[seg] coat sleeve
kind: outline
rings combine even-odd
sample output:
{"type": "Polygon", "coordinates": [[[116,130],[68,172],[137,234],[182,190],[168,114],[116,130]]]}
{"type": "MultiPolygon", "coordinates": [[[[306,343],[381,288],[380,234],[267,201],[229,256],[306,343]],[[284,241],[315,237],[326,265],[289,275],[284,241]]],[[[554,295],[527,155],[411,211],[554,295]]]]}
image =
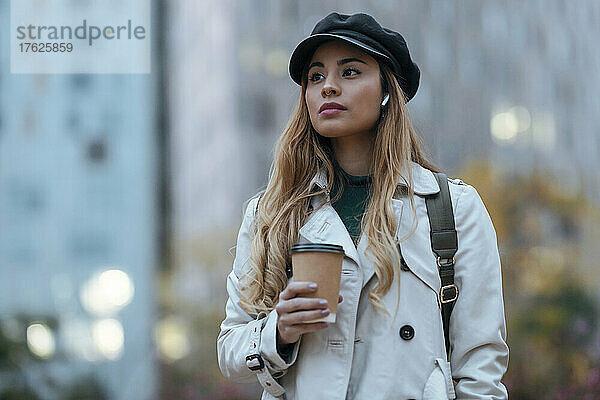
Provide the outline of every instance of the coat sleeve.
{"type": "Polygon", "coordinates": [[[217,351],[220,370],[226,378],[239,383],[249,383],[256,382],[256,374],[246,366],[246,356],[254,352],[251,348],[251,331],[256,327],[261,330],[259,351],[269,372],[276,378],[280,377],[286,373],[288,368],[295,362],[300,344],[300,339],[295,345],[290,359],[284,360],[277,351],[276,338],[277,314],[275,308],[268,314],[262,313],[257,316],[249,314],[239,305],[240,295],[238,284],[239,278],[247,271],[252,235],[251,225],[254,217],[254,211],[258,198],[254,198],[249,202],[238,234],[236,252],[232,270],[227,277],[227,292],[229,297],[226,304],[226,315],[220,327],[220,332],[217,339],[217,351]]]}
{"type": "Polygon", "coordinates": [[[455,282],[459,288],[459,295],[451,315],[450,328],[450,340],[452,345],[451,364],[453,378],[458,381],[455,390],[457,399],[508,399],[508,393],[501,380],[507,368],[509,352],[506,341],[506,333],[501,268],[496,233],[489,215],[478,193],[472,186],[463,184],[455,208],[455,218],[458,237],[458,250],[456,254],[455,282]]]}

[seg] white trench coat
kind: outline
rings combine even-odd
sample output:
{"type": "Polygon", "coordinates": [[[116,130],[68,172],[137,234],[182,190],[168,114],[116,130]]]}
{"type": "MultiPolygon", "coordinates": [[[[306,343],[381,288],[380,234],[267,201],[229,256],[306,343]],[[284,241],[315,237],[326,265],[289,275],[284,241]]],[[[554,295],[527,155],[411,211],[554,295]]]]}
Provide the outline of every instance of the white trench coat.
{"type": "MultiPolygon", "coordinates": [[[[257,378],[265,388],[262,399],[312,400],[391,399],[508,399],[507,390],[500,381],[508,365],[501,269],[495,231],[486,208],[475,189],[459,180],[448,179],[458,238],[454,280],[460,290],[450,320],[450,338],[453,349],[450,363],[446,362],[443,328],[439,296],[440,279],[430,241],[430,230],[424,195],[439,192],[439,186],[432,172],[413,162],[412,167],[418,223],[416,231],[399,245],[409,270],[398,270],[389,292],[383,298],[384,305],[393,317],[399,294],[399,309],[395,319],[375,309],[368,300],[368,293],[377,281],[372,261],[365,255],[368,239],[364,233],[355,247],[345,226],[333,207],[326,205],[312,214],[300,230],[300,243],[331,243],[343,246],[344,252],[340,289],[343,299],[338,308],[336,322],[321,331],[304,334],[296,344],[289,364],[282,359],[276,349],[277,312],[250,316],[239,305],[238,278],[247,271],[252,222],[258,198],[250,200],[239,232],[233,269],[227,278],[228,302],[217,343],[218,363],[225,377],[236,382],[256,382],[257,378]],[[265,367],[252,372],[246,364],[246,355],[259,353],[265,367]],[[400,294],[397,288],[397,273],[400,273],[400,294]]],[[[413,216],[408,197],[400,193],[391,200],[398,224],[396,238],[402,238],[411,228],[413,216]]],[[[322,171],[310,182],[323,188],[326,184],[326,173],[322,171]]],[[[326,200],[325,195],[315,195],[310,201],[315,210],[326,200]]]]}

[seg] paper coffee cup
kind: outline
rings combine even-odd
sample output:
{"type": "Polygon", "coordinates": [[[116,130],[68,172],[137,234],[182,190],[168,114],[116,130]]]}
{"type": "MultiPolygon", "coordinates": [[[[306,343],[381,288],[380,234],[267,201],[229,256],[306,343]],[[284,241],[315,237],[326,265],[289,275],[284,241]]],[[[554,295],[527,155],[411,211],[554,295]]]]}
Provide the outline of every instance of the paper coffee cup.
{"type": "Polygon", "coordinates": [[[341,276],[342,265],[344,254],[343,247],[338,245],[321,243],[309,243],[305,244],[295,244],[291,249],[293,276],[295,282],[306,281],[315,282],[317,285],[317,291],[310,294],[304,294],[303,297],[316,298],[322,298],[327,300],[330,314],[325,317],[305,322],[335,322],[337,310],[341,276]]]}

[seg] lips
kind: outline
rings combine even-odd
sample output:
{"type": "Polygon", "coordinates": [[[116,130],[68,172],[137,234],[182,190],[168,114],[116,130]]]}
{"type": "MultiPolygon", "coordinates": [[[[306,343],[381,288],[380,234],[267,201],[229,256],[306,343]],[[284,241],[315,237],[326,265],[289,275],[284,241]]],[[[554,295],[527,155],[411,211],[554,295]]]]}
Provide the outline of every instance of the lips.
{"type": "Polygon", "coordinates": [[[346,110],[346,107],[338,103],[332,102],[326,102],[328,103],[324,103],[319,109],[319,113],[320,113],[325,110],[332,109],[342,110],[346,110]]]}

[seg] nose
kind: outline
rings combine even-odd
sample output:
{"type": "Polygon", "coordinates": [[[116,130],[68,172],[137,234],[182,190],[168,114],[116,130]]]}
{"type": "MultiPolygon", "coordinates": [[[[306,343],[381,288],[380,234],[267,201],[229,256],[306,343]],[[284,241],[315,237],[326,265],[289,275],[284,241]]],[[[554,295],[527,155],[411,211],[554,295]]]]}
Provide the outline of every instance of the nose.
{"type": "Polygon", "coordinates": [[[325,98],[331,95],[339,95],[340,91],[338,87],[332,84],[333,83],[329,81],[324,84],[324,85],[321,92],[323,98],[324,97],[325,98]]]}

